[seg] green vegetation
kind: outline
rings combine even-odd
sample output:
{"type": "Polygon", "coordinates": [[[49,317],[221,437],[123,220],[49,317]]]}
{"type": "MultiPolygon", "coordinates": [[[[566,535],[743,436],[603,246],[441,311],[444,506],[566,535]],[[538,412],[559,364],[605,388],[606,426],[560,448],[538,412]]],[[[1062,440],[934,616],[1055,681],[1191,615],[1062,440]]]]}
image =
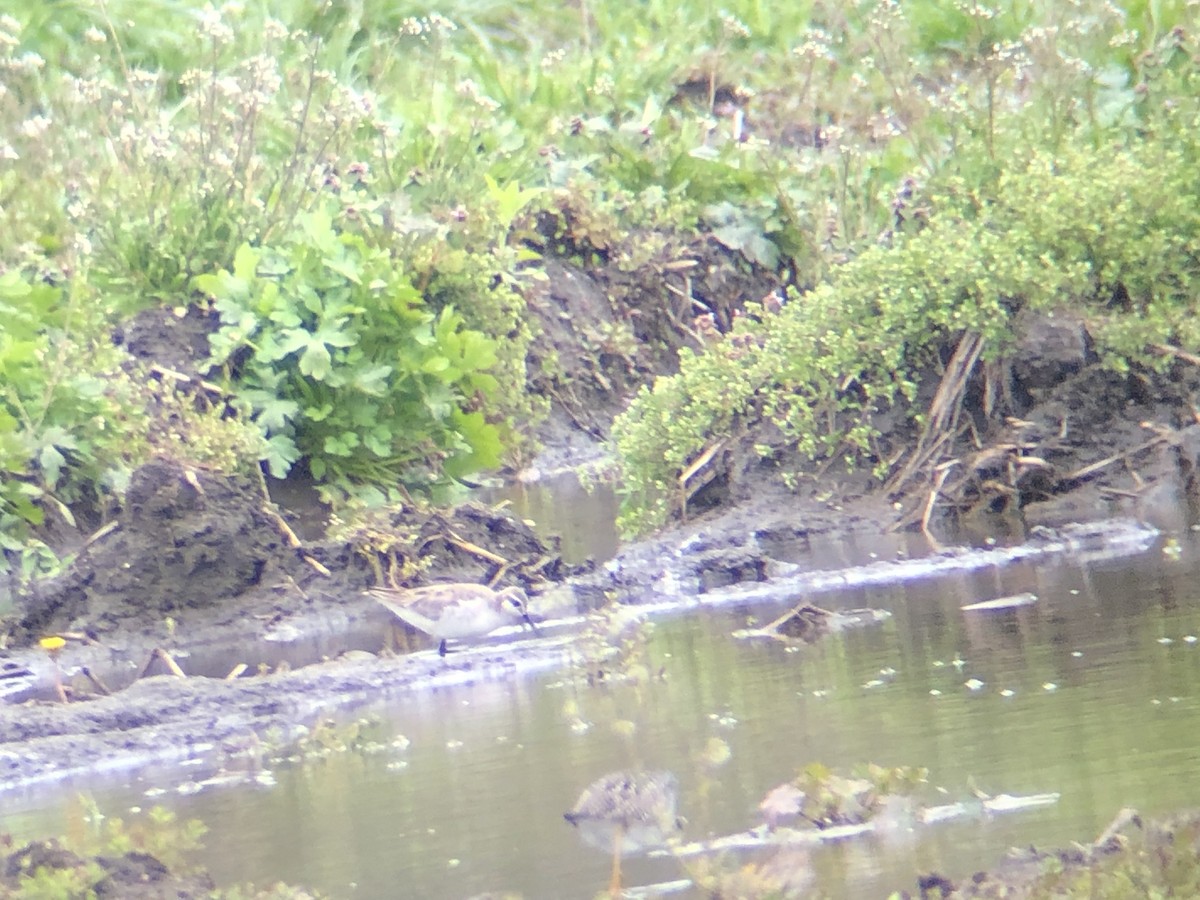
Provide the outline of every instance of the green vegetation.
{"type": "MultiPolygon", "coordinates": [[[[1173,348],[1197,347],[1195,305],[1200,227],[1197,182],[1200,66],[1182,50],[1183,32],[1171,32],[1124,69],[1120,49],[1141,36],[1112,33],[1108,56],[1092,64],[1074,56],[1073,70],[1033,76],[1038,87],[1025,92],[1019,80],[1044,70],[1032,55],[1043,26],[1030,27],[1019,46],[984,51],[940,112],[958,112],[957,124],[931,109],[904,127],[925,167],[923,185],[907,185],[894,199],[894,223],[873,246],[859,246],[847,261],[830,267],[811,291],[789,290],[789,302],[776,312],[752,308],[719,343],[682,356],[680,372],[646,387],[616,425],[626,500],[623,525],[634,532],[663,523],[678,503],[677,475],[720,437],[765,422],[772,439],[759,445],[760,454],[784,459],[784,477],[793,477],[805,461],[837,458],[869,464],[881,478],[895,462],[897,448],[880,446],[878,420],[897,406],[919,427],[926,411],[915,404],[919,385],[937,371],[939,356],[966,339],[979,339],[983,362],[1001,360],[1013,336],[1013,317],[1023,307],[1051,312],[1066,307],[1084,317],[1108,366],[1165,368],[1173,348]],[[954,152],[933,158],[926,150],[938,139],[954,152]]],[[[1096,43],[1095,20],[1058,33],[1057,64],[1065,65],[1069,35],[1096,43]]]]}
{"type": "MultiPolygon", "coordinates": [[[[277,475],[301,465],[331,498],[379,504],[411,491],[444,500],[467,475],[523,453],[549,399],[529,393],[526,366],[538,319],[525,308],[546,254],[640,278],[643,308],[614,308],[611,354],[630,361],[654,320],[700,347],[685,322],[707,308],[749,311],[638,397],[616,428],[630,529],[653,527],[670,514],[677,474],[722,435],[756,421],[776,426],[761,450],[782,459],[842,456],[886,470],[876,418],[890,406],[910,407],[935,355],[977,332],[988,360],[1003,354],[1015,309],[1083,304],[1113,367],[1163,362],[1161,346],[1196,348],[1191,302],[1196,235],[1196,65],[1180,2],[1035,4],[729,3],[719,10],[658,0],[640,5],[460,0],[418,18],[384,3],[243,5],[68,1],[46,7],[0,0],[0,315],[0,539],[7,554],[35,547],[48,518],[104,508],[137,464],[159,453],[222,469],[264,465],[277,475]],[[144,372],[111,337],[131,322],[168,321],[190,309],[211,318],[210,358],[229,404],[187,382],[144,372]],[[793,290],[781,312],[755,308],[749,297],[696,296],[681,248],[696,247],[793,290]]],[[[22,557],[27,571],[55,563],[45,550],[22,557]]]]}
{"type": "Polygon", "coordinates": [[[463,326],[463,318],[449,305],[436,315],[425,307],[421,294],[384,250],[371,248],[360,236],[334,231],[329,215],[315,211],[297,217],[298,233],[281,246],[256,249],[244,244],[236,253],[233,272],[197,276],[195,284],[213,298],[222,324],[211,340],[214,361],[238,372],[239,396],[251,405],[250,417],[262,427],[270,449],[268,461],[272,473],[283,478],[297,459],[304,458],[317,480],[380,485],[410,483],[423,474],[432,482],[440,471],[453,475],[499,464],[500,436],[479,411],[468,411],[478,398],[486,402],[496,391],[497,341],[463,326]]]}
{"type": "Polygon", "coordinates": [[[179,821],[173,813],[159,806],[127,819],[105,817],[89,799],[81,798],[80,820],[70,838],[35,841],[14,849],[11,835],[0,835],[1,843],[9,852],[0,851],[0,862],[4,862],[0,885],[4,896],[18,900],[55,900],[107,896],[146,895],[152,883],[163,896],[206,896],[218,900],[309,898],[313,893],[281,883],[262,889],[243,884],[226,889],[213,889],[207,876],[188,863],[188,857],[200,849],[207,827],[197,820],[179,821]]]}

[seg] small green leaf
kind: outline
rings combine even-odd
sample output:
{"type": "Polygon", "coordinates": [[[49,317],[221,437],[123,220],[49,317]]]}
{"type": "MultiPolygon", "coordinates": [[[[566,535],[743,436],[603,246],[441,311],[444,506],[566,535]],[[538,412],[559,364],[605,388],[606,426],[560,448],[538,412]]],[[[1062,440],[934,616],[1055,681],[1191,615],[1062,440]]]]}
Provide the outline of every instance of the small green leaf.
{"type": "Polygon", "coordinates": [[[296,444],[290,437],[280,434],[276,434],[267,439],[266,453],[263,458],[267,463],[271,475],[276,478],[283,478],[287,476],[292,466],[301,456],[296,444]]]}

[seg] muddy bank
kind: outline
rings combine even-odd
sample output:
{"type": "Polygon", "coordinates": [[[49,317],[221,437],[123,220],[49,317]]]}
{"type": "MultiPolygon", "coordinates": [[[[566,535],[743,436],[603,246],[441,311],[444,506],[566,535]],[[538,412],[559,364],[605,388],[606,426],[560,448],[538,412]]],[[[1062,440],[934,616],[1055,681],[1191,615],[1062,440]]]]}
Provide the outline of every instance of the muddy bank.
{"type": "Polygon", "coordinates": [[[1075,843],[1065,848],[1040,848],[1032,846],[1012,849],[1004,860],[992,871],[982,871],[957,882],[935,872],[919,878],[917,893],[902,895],[926,900],[956,898],[976,900],[1019,900],[1047,897],[1138,896],[1194,896],[1199,861],[1200,813],[1192,809],[1163,819],[1143,821],[1135,809],[1121,809],[1107,829],[1095,841],[1075,843]]]}
{"type": "Polygon", "coordinates": [[[779,573],[772,549],[815,532],[866,527],[868,519],[828,510],[799,529],[760,516],[755,529],[745,527],[745,510],[632,545],[606,564],[567,566],[554,547],[509,512],[471,503],[450,512],[399,510],[338,538],[302,542],[256,481],[192,471],[177,463],[160,460],[136,472],[126,506],[111,525],[92,537],[62,577],[36,584],[21,600],[21,616],[9,626],[12,646],[0,655],[0,689],[9,701],[0,708],[0,788],[160,760],[202,759],[218,770],[222,764],[222,743],[269,730],[286,737],[330,707],[347,708],[394,693],[483,678],[505,678],[564,665],[565,648],[581,627],[576,615],[609,603],[677,605],[740,583],[761,583],[779,573]],[[519,585],[529,593],[534,614],[544,622],[541,637],[531,640],[517,628],[481,646],[461,648],[443,660],[428,652],[412,655],[396,651],[431,647],[431,639],[411,629],[399,636],[407,647],[391,647],[393,618],[362,591],[378,584],[414,585],[447,581],[519,585]],[[48,633],[66,635],[67,646],[51,655],[35,644],[48,633]],[[172,677],[167,659],[191,677],[172,677]],[[54,700],[59,683],[72,703],[54,700]]]}
{"type": "MultiPolygon", "coordinates": [[[[303,721],[320,707],[346,705],[442,680],[501,677],[560,665],[572,626],[509,646],[489,643],[438,662],[424,654],[380,660],[373,655],[393,650],[391,617],[362,591],[373,586],[463,582],[522,587],[536,616],[556,622],[611,603],[687,607],[761,584],[770,593],[789,583],[799,593],[822,590],[820,578],[806,580],[789,564],[815,537],[886,531],[909,517],[915,497],[929,508],[956,508],[951,536],[939,531],[945,517],[927,517],[932,552],[939,542],[1047,545],[1059,551],[1079,547],[1079,536],[1058,545],[1042,525],[1127,515],[1176,529],[1194,521],[1200,426],[1183,424],[1178,413],[1189,389],[1182,383],[1156,397],[1130,390],[1134,380],[1100,379],[1085,358],[1059,359],[1047,348],[1063,342],[1031,339],[1029,357],[1051,360],[1019,377],[1031,404],[1026,418],[1002,426],[1022,431],[1023,441],[965,456],[938,493],[915,488],[899,499],[861,473],[812,479],[789,491],[773,476],[772,465],[748,453],[689,506],[687,519],[650,538],[630,543],[604,564],[567,565],[554,545],[509,511],[472,503],[448,512],[410,506],[327,534],[313,527],[314,510],[299,515],[275,504],[261,479],[217,475],[166,459],[139,468],[117,517],[90,537],[64,575],[29,586],[8,626],[8,648],[0,653],[0,741],[0,787],[108,765],[134,765],[153,758],[182,758],[236,733],[303,721]],[[64,634],[70,642],[53,658],[35,645],[46,634],[64,634]],[[168,660],[193,678],[153,678],[169,672],[168,660]],[[53,703],[59,681],[73,703],[53,703]]],[[[561,410],[552,422],[563,437],[526,475],[559,467],[578,455],[594,463],[601,448],[561,410]]],[[[429,647],[429,639],[409,628],[397,650],[429,647]]],[[[907,577],[885,567],[870,578],[907,577]]],[[[1113,537],[1101,528],[1093,538],[1101,547],[1113,537]]]]}
{"type": "MultiPolygon", "coordinates": [[[[157,520],[133,512],[83,550],[74,568],[28,601],[27,633],[54,631],[72,638],[54,657],[36,647],[6,651],[0,685],[10,697],[0,709],[0,789],[158,762],[194,761],[201,771],[219,772],[249,737],[270,734],[276,743],[292,741],[331,712],[442,685],[519,677],[575,665],[589,671],[617,642],[600,633],[581,638],[590,626],[579,614],[611,603],[636,615],[681,613],[701,607],[808,599],[851,586],[898,582],[973,568],[1000,566],[1035,555],[1143,553],[1157,533],[1133,522],[1041,531],[1023,544],[814,572],[786,560],[823,528],[865,527],[868,519],[831,513],[801,526],[764,515],[750,528],[744,510],[725,519],[715,518],[632,545],[604,565],[568,567],[525,524],[506,513],[471,504],[452,513],[412,517],[409,540],[386,545],[374,531],[370,550],[329,541],[299,545],[278,538],[272,511],[255,488],[231,480],[210,493],[245,503],[234,521],[263,521],[258,545],[234,528],[226,532],[263,578],[226,603],[182,604],[175,597],[201,596],[209,568],[194,565],[199,555],[162,553],[151,587],[179,582],[179,594],[163,589],[158,606],[135,607],[125,593],[127,581],[91,577],[97,560],[110,561],[140,543],[155,554],[162,532],[157,520]],[[417,563],[427,567],[412,582],[446,577],[479,583],[496,578],[500,548],[507,554],[498,582],[515,582],[529,590],[531,611],[542,621],[536,638],[516,626],[440,659],[427,636],[411,631],[400,636],[409,647],[387,647],[393,621],[362,591],[417,563]],[[55,701],[56,682],[61,682],[71,703],[55,701]],[[190,677],[169,675],[168,658],[190,677]]],[[[868,626],[879,620],[867,614],[777,635],[812,641],[840,627],[868,626]]],[[[192,487],[184,472],[159,464],[148,479],[172,497],[192,487]]],[[[206,518],[193,497],[171,517],[176,535],[199,526],[206,518]]],[[[614,630],[626,627],[620,615],[606,617],[614,630]]]]}
{"type": "MultiPolygon", "coordinates": [[[[1103,375],[1078,333],[1032,322],[1012,377],[1011,417],[985,417],[976,397],[967,396],[963,410],[977,425],[958,434],[958,456],[946,479],[932,484],[918,465],[907,483],[892,491],[863,474],[821,469],[790,491],[776,478],[779,460],[759,459],[752,430],[735,441],[719,475],[687,503],[686,516],[658,535],[625,545],[612,561],[568,566],[553,543],[508,511],[472,503],[448,512],[410,506],[345,529],[313,528],[314,511],[296,513],[276,504],[262,480],[218,475],[163,458],[138,469],[116,517],[90,535],[71,568],[58,578],[33,584],[20,598],[0,668],[0,790],[156,763],[196,762],[188,777],[237,766],[248,740],[296,741],[332,710],[348,716],[363,705],[444,684],[513,677],[564,667],[581,627],[578,614],[607,605],[677,609],[777,595],[808,596],[828,588],[790,564],[816,537],[926,527],[931,554],[945,544],[999,543],[1049,553],[1105,549],[1114,538],[1103,526],[1083,535],[1039,528],[1125,515],[1177,529],[1195,522],[1200,430],[1185,414],[1195,387],[1187,379],[1151,381],[1103,375]],[[411,630],[391,647],[391,617],[362,591],[377,585],[411,586],[455,581],[522,587],[545,628],[535,640],[517,630],[440,658],[428,651],[430,639],[411,630]],[[36,644],[49,633],[67,636],[68,644],[52,658],[36,644]],[[168,658],[189,677],[169,675],[168,658]],[[55,700],[59,683],[72,703],[55,700]]],[[[529,478],[603,456],[602,435],[628,389],[654,365],[654,359],[578,352],[568,402],[557,405],[546,431],[549,449],[524,472],[529,478]]],[[[559,342],[599,340],[567,328],[600,307],[599,278],[564,264],[541,301],[562,329],[559,342]]],[[[884,580],[907,577],[898,567],[882,566],[861,576],[884,580]]],[[[1125,532],[1131,546],[1144,549],[1153,532],[1125,532]]],[[[764,285],[750,281],[738,290],[743,303],[764,285]]],[[[569,386],[556,380],[544,388],[563,397],[569,386]]],[[[968,564],[951,554],[939,558],[947,566],[968,564]]],[[[835,571],[826,582],[846,584],[847,574],[835,571]]],[[[176,356],[171,366],[186,370],[189,357],[176,356]]]]}

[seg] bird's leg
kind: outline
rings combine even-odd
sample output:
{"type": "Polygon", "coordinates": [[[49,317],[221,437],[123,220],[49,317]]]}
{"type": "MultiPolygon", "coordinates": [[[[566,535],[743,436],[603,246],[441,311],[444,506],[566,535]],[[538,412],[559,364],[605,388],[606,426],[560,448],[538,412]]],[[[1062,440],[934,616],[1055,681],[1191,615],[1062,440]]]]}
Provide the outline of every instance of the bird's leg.
{"type": "Polygon", "coordinates": [[[623,829],[618,825],[614,830],[614,838],[612,867],[609,891],[611,898],[617,898],[621,896],[621,868],[620,864],[621,856],[621,850],[623,838],[623,829]]]}
{"type": "Polygon", "coordinates": [[[440,642],[438,652],[440,656],[444,658],[447,653],[447,646],[446,641],[443,637],[440,642]]]}

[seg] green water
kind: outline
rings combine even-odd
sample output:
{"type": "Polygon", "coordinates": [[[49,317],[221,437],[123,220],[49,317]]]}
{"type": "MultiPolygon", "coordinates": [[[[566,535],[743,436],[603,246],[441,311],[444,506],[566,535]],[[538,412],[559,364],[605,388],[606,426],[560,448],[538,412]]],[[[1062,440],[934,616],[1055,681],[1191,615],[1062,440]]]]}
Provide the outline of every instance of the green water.
{"type": "MultiPolygon", "coordinates": [[[[1200,804],[1194,745],[1200,698],[1200,646],[1184,639],[1200,635],[1199,548],[1190,542],[1179,561],[1154,551],[1135,559],[1083,567],[1066,559],[819,598],[826,607],[879,607],[894,615],[879,627],[846,633],[799,651],[729,637],[750,615],[764,618],[781,610],[771,606],[705,612],[657,622],[644,650],[647,669],[664,673],[638,686],[595,687],[560,673],[538,680],[444,689],[373,708],[386,718],[385,732],[406,735],[409,748],[376,755],[347,754],[313,764],[278,768],[274,788],[229,788],[156,800],[210,825],[204,862],[220,882],[287,879],[338,897],[464,898],[488,890],[515,890],[530,898],[592,897],[607,884],[608,859],[580,843],[561,816],[588,782],[608,770],[635,764],[677,772],[689,840],[733,833],[757,824],[756,805],[766,792],[812,761],[843,768],[866,762],[925,766],[947,801],[970,798],[970,782],[991,794],[1061,792],[1058,804],[1035,810],[928,826],[887,839],[866,837],[811,851],[808,863],[817,875],[814,897],[870,898],[913,887],[916,872],[937,869],[957,878],[995,863],[1010,845],[1059,845],[1094,839],[1122,805],[1151,814],[1200,804]],[[1042,599],[1033,607],[981,616],[961,613],[962,603],[1030,590],[1042,599]],[[718,769],[706,769],[699,754],[713,736],[727,742],[731,759],[718,769]]],[[[19,838],[84,828],[72,790],[40,790],[34,795],[5,797],[3,826],[19,838]]],[[[144,789],[180,780],[178,771],[134,779],[86,786],[106,812],[149,805],[144,789]]],[[[628,860],[628,884],[680,878],[681,866],[671,859],[628,860]]],[[[725,858],[730,867],[756,858],[750,855],[725,858]]]]}
{"type": "Polygon", "coordinates": [[[619,502],[612,484],[599,475],[586,488],[572,471],[558,475],[531,483],[510,482],[500,488],[484,490],[480,498],[489,503],[507,502],[515,514],[530,522],[542,539],[559,540],[558,550],[566,563],[580,563],[590,558],[601,561],[611,558],[617,550],[619,537],[615,524],[619,502]]]}

